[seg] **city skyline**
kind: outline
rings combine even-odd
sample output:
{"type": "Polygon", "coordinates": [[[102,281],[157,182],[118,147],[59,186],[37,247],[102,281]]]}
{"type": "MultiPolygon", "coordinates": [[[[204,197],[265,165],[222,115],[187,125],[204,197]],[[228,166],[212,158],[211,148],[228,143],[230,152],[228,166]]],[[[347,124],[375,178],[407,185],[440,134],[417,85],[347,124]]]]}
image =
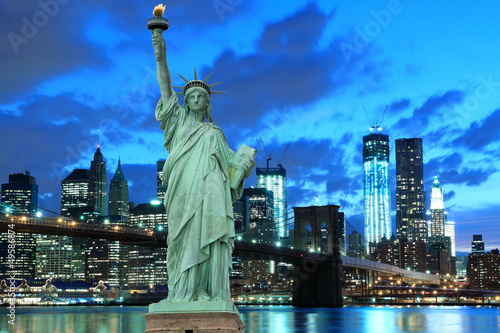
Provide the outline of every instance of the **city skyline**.
{"type": "MultiPolygon", "coordinates": [[[[383,134],[390,135],[390,166],[391,226],[395,234],[395,139],[419,137],[423,140],[424,186],[429,201],[433,178],[437,175],[442,186],[448,218],[456,222],[457,251],[469,251],[473,234],[483,234],[486,249],[500,247],[498,188],[500,181],[497,163],[500,138],[496,126],[500,118],[500,71],[495,62],[500,52],[494,45],[497,5],[433,4],[433,10],[413,1],[378,1],[353,5],[328,1],[320,2],[298,1],[292,3],[234,2],[212,2],[172,1],[166,4],[166,15],[172,27],[164,33],[170,68],[191,80],[194,65],[202,77],[214,70],[213,81],[224,81],[219,87],[228,94],[215,95],[212,100],[214,122],[225,131],[230,147],[235,151],[242,142],[259,150],[256,166],[265,167],[266,159],[259,136],[272,156],[271,167],[282,162],[287,171],[287,198],[289,210],[294,206],[337,204],[360,233],[363,229],[363,191],[362,138],[373,124],[380,120],[383,134]],[[285,147],[290,143],[285,160],[281,161],[285,147]]],[[[3,5],[0,25],[6,36],[1,42],[0,121],[4,143],[0,149],[0,183],[7,183],[8,175],[28,170],[36,177],[40,192],[39,206],[59,211],[61,182],[75,167],[88,169],[99,140],[106,163],[108,180],[112,178],[121,156],[123,173],[129,182],[131,202],[144,203],[156,197],[156,161],[167,157],[158,123],[154,119],[154,105],[159,97],[151,39],[145,23],[156,3],[75,4],[48,0],[52,5],[9,3],[3,5]]],[[[256,186],[255,171],[245,186],[256,186]]],[[[183,84],[176,75],[174,85],[183,84]]]]}

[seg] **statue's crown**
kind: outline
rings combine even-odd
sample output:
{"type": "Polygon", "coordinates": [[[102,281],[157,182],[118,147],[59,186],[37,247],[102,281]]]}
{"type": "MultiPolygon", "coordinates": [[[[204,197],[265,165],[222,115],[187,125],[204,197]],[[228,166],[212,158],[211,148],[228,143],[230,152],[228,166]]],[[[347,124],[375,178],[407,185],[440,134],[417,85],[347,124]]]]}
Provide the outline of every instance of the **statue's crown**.
{"type": "Polygon", "coordinates": [[[180,95],[185,95],[187,91],[191,88],[198,87],[203,89],[210,95],[213,93],[225,93],[221,91],[213,91],[209,88],[211,88],[223,82],[220,82],[208,85],[206,82],[213,72],[210,73],[206,78],[202,80],[198,80],[198,79],[195,67],[194,70],[194,80],[190,81],[183,77],[182,75],[178,74],[186,83],[186,85],[182,87],[183,86],[172,87],[178,89],[182,89],[182,92],[178,92],[175,94],[180,95]]]}

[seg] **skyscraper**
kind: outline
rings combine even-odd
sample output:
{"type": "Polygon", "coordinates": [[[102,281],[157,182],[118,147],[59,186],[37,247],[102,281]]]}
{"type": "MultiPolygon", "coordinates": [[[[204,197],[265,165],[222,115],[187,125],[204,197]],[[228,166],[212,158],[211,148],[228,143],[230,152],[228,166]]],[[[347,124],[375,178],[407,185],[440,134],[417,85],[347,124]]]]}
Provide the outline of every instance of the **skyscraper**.
{"type": "MultiPolygon", "coordinates": [[[[88,210],[89,170],[83,169],[74,169],[61,183],[62,188],[61,203],[61,215],[79,218],[84,210],[88,210]]],[[[72,243],[73,251],[71,257],[71,262],[72,278],[76,280],[85,280],[85,244],[86,242],[84,238],[73,238],[72,243]]]]}
{"type": "Polygon", "coordinates": [[[430,209],[431,213],[431,237],[435,239],[439,237],[445,237],[445,230],[446,218],[442,188],[441,187],[436,175],[433,183],[433,187],[431,191],[431,205],[430,209]]]}
{"type": "Polygon", "coordinates": [[[72,208],[77,208],[84,207],[88,206],[89,173],[89,170],[83,169],[74,169],[61,183],[62,188],[61,201],[61,215],[66,216],[70,216],[69,210],[72,208]]]}
{"type": "Polygon", "coordinates": [[[273,192],[274,212],[274,220],[279,238],[287,237],[288,233],[287,222],[287,212],[286,189],[286,170],[281,166],[274,168],[270,168],[269,166],[266,168],[257,168],[256,172],[257,176],[257,188],[265,188],[273,192]]]}
{"type": "Polygon", "coordinates": [[[455,222],[451,221],[447,221],[445,225],[445,235],[446,237],[450,237],[451,247],[451,256],[454,257],[456,256],[455,236],[455,222]]]}
{"type": "Polygon", "coordinates": [[[110,218],[115,220],[119,219],[125,224],[127,224],[129,219],[129,196],[128,185],[127,181],[124,176],[121,167],[121,162],[119,159],[117,169],[114,176],[110,182],[109,197],[109,214],[110,218]]]}
{"type": "Polygon", "coordinates": [[[100,215],[103,216],[107,215],[107,208],[108,204],[107,195],[107,187],[106,164],[103,159],[103,156],[100,150],[99,145],[94,155],[94,159],[91,163],[89,179],[88,200],[88,205],[94,207],[94,211],[100,215]]]}
{"type": "MultiPolygon", "coordinates": [[[[167,284],[168,278],[166,264],[167,248],[155,248],[144,246],[128,246],[128,270],[127,281],[129,286],[163,285],[167,284]]],[[[160,230],[165,230],[167,227],[167,218],[164,205],[161,203],[150,203],[148,204],[140,204],[130,210],[130,225],[139,229],[160,230]]]]}
{"type": "Polygon", "coordinates": [[[406,239],[411,242],[414,241],[427,241],[427,225],[425,215],[425,196],[423,176],[423,164],[422,139],[418,138],[412,138],[410,139],[396,139],[396,234],[398,239],[406,239]]]}
{"type": "Polygon", "coordinates": [[[166,160],[161,160],[157,161],[157,199],[162,202],[163,202],[167,190],[167,186],[163,184],[162,176],[163,172],[163,170],[166,160]]]}
{"type": "Polygon", "coordinates": [[[275,244],[278,238],[277,233],[276,224],[274,221],[273,215],[276,207],[273,202],[273,193],[265,188],[246,188],[243,192],[242,198],[248,198],[249,208],[249,227],[244,234],[244,239],[248,241],[256,241],[257,243],[270,244],[275,244]]]}
{"type": "MultiPolygon", "coordinates": [[[[381,128],[377,127],[379,133],[373,133],[363,137],[363,159],[364,181],[364,230],[365,238],[368,243],[378,243],[384,236],[388,238],[391,234],[390,203],[389,176],[389,136],[380,133],[381,128]]],[[[371,130],[376,129],[372,126],[371,130]]]]}
{"type": "MultiPolygon", "coordinates": [[[[19,173],[9,175],[9,183],[1,185],[1,200],[3,212],[7,212],[13,215],[28,215],[32,216],[36,213],[38,204],[38,186],[33,175],[32,177],[27,170],[25,174],[19,173]]],[[[9,244],[7,232],[0,234],[0,274],[5,275],[8,273],[18,278],[34,278],[35,274],[36,240],[34,234],[24,233],[15,233],[15,255],[13,263],[8,261],[8,245],[9,244]],[[10,267],[10,263],[12,263],[12,268],[10,267]]]]}

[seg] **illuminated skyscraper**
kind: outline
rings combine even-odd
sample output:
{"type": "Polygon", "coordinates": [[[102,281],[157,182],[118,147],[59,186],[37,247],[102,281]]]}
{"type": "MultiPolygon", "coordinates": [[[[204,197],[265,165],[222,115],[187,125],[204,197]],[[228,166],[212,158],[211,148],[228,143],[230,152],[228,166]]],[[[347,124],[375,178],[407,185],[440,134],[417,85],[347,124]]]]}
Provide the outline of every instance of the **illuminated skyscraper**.
{"type": "Polygon", "coordinates": [[[98,145],[98,147],[94,155],[94,159],[91,163],[89,179],[89,185],[88,194],[89,198],[88,205],[94,207],[94,211],[103,216],[107,216],[107,208],[108,204],[107,195],[107,187],[106,164],[103,159],[103,156],[98,145]]]}
{"type": "Polygon", "coordinates": [[[268,244],[275,244],[277,240],[277,232],[273,217],[275,206],[273,203],[273,196],[272,192],[264,188],[246,188],[243,192],[242,198],[248,198],[249,206],[249,228],[244,233],[244,239],[248,241],[256,241],[257,243],[268,244]]]}
{"type": "Polygon", "coordinates": [[[273,192],[274,212],[274,219],[279,238],[287,237],[288,233],[287,222],[286,182],[286,170],[281,166],[277,168],[257,168],[256,172],[257,176],[257,188],[265,188],[273,192]]]}
{"type": "MultiPolygon", "coordinates": [[[[380,133],[381,128],[377,126],[379,133],[373,133],[363,137],[363,159],[364,181],[364,230],[365,238],[368,243],[378,243],[384,236],[388,238],[391,234],[390,203],[389,176],[389,136],[380,133]]],[[[372,132],[376,127],[371,127],[372,132]]]]}
{"type": "Polygon", "coordinates": [[[127,181],[124,176],[121,167],[121,162],[119,159],[117,169],[115,174],[110,183],[109,196],[109,214],[110,218],[116,220],[118,216],[124,224],[127,224],[129,219],[129,196],[128,185],[127,181]]]}
{"type": "MultiPolygon", "coordinates": [[[[88,199],[89,177],[89,170],[83,169],[74,169],[61,183],[62,187],[61,204],[61,215],[66,216],[73,216],[79,219],[83,210],[88,210],[88,199]]],[[[72,238],[72,245],[73,251],[71,257],[71,262],[72,278],[76,280],[85,280],[85,244],[86,242],[84,238],[72,238]]]]}
{"type": "Polygon", "coordinates": [[[447,218],[446,219],[442,187],[441,189],[440,185],[436,175],[433,183],[433,187],[431,190],[431,205],[430,209],[431,213],[431,237],[436,239],[436,238],[445,236],[445,226],[447,218]]]}
{"type": "Polygon", "coordinates": [[[161,160],[157,161],[157,199],[162,202],[163,202],[167,190],[167,186],[163,184],[162,176],[163,172],[163,170],[166,160],[161,160]]]}
{"type": "MultiPolygon", "coordinates": [[[[28,233],[15,233],[15,255],[12,262],[8,260],[8,244],[11,244],[8,239],[8,234],[5,232],[0,235],[0,275],[4,277],[9,276],[13,276],[17,279],[26,278],[35,278],[36,242],[35,235],[28,233]]],[[[1,195],[2,213],[16,215],[27,215],[32,216],[36,213],[38,204],[38,186],[33,175],[32,177],[27,170],[25,174],[19,173],[9,175],[9,183],[1,185],[1,195]]]]}
{"type": "MultiPolygon", "coordinates": [[[[168,278],[166,264],[167,248],[156,248],[145,246],[134,246],[130,245],[128,248],[128,268],[127,281],[129,286],[136,287],[154,285],[163,285],[167,284],[168,278]]],[[[167,219],[164,204],[155,202],[148,204],[140,204],[130,210],[130,225],[139,229],[157,230],[160,231],[167,229],[167,219]]]]}
{"type": "Polygon", "coordinates": [[[445,236],[450,237],[451,245],[451,256],[454,257],[456,256],[455,237],[455,222],[451,221],[447,221],[445,225],[445,236]]]}
{"type": "Polygon", "coordinates": [[[422,139],[418,138],[412,138],[410,139],[396,139],[396,233],[398,239],[406,239],[411,242],[416,241],[427,241],[427,224],[425,216],[425,196],[423,176],[423,166],[422,139]]]}

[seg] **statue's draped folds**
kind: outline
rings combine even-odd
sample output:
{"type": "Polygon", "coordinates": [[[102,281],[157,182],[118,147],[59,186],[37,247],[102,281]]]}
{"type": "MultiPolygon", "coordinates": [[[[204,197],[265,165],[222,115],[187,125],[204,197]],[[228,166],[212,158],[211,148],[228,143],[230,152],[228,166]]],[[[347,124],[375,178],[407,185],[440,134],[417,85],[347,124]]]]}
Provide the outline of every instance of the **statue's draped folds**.
{"type": "Polygon", "coordinates": [[[168,221],[168,249],[167,268],[169,276],[169,301],[190,301],[204,299],[230,301],[229,276],[232,261],[231,256],[234,245],[235,233],[232,206],[232,200],[239,198],[243,189],[243,182],[235,189],[230,189],[228,176],[228,172],[234,152],[229,149],[224,135],[221,129],[210,122],[200,123],[193,120],[179,104],[174,92],[165,106],[162,99],[158,102],[155,113],[157,120],[161,122],[160,128],[164,131],[165,147],[169,154],[163,172],[163,183],[168,186],[165,198],[165,205],[168,221]]]}

